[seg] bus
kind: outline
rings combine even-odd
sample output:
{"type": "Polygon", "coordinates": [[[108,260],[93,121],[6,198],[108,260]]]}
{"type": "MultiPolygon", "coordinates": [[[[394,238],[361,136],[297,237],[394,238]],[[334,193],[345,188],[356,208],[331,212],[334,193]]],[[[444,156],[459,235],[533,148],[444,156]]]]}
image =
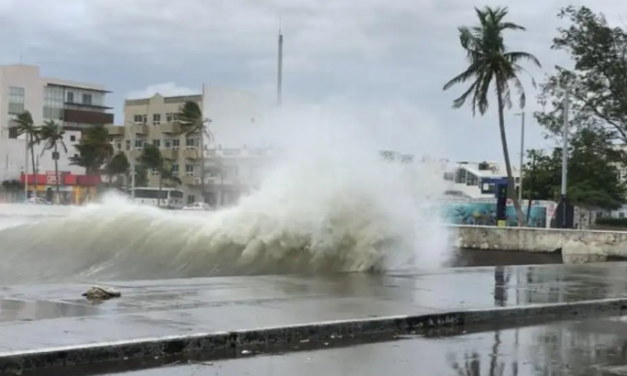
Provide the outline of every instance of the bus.
{"type": "MultiPolygon", "coordinates": [[[[184,205],[183,201],[184,195],[183,191],[171,188],[161,188],[161,197],[160,204],[162,208],[171,209],[182,209],[184,205]]],[[[159,205],[159,195],[160,191],[159,188],[149,187],[137,187],[134,189],[135,195],[135,202],[144,205],[148,205],[158,207],[159,205]]],[[[132,191],[128,193],[132,195],[132,191]]]]}

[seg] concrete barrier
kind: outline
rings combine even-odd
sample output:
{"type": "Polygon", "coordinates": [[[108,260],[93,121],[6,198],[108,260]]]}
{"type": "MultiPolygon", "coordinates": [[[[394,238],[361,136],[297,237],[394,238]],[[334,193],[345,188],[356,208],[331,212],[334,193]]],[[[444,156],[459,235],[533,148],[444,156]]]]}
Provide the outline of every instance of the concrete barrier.
{"type": "Polygon", "coordinates": [[[518,323],[531,320],[535,322],[550,319],[565,319],[606,316],[618,316],[627,314],[627,298],[586,301],[462,311],[415,316],[397,316],[354,320],[323,322],[283,327],[262,328],[229,332],[204,333],[127,341],[42,349],[33,351],[0,353],[0,374],[11,373],[19,374],[24,371],[52,367],[60,367],[108,362],[120,362],[133,359],[152,359],[192,354],[198,354],[204,357],[224,356],[225,351],[233,356],[244,350],[253,351],[274,346],[297,344],[307,341],[333,341],[343,337],[354,338],[391,334],[415,333],[427,329],[485,324],[501,325],[518,323]]]}
{"type": "Polygon", "coordinates": [[[538,252],[546,253],[559,251],[571,262],[583,262],[602,261],[609,257],[627,258],[627,232],[582,230],[505,227],[478,226],[451,226],[454,238],[455,246],[462,248],[487,250],[489,249],[515,251],[538,252]]]}

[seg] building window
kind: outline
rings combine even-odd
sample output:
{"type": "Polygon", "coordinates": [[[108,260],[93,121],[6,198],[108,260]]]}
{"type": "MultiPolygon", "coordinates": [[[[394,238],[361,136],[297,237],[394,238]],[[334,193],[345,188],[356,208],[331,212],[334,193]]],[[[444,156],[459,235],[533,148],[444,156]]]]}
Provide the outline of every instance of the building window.
{"type": "Polygon", "coordinates": [[[120,142],[119,141],[116,145],[118,150],[121,150],[122,148],[122,143],[120,142]]]}
{"type": "Polygon", "coordinates": [[[173,163],[171,169],[173,176],[178,176],[179,171],[179,167],[178,163],[173,163]]]}
{"type": "Polygon", "coordinates": [[[25,111],[25,89],[21,87],[9,87],[8,110],[9,115],[19,115],[25,111]]]}
{"type": "Polygon", "coordinates": [[[166,113],[166,122],[169,123],[173,122],[174,120],[174,114],[172,113],[166,113]]]}
{"type": "Polygon", "coordinates": [[[130,150],[131,142],[130,140],[126,140],[126,150],[128,151],[130,150]]]}
{"type": "Polygon", "coordinates": [[[159,139],[153,139],[152,143],[155,147],[160,148],[161,142],[161,140],[159,139]]]}
{"type": "Polygon", "coordinates": [[[140,115],[134,115],[134,120],[133,122],[137,124],[146,124],[147,122],[147,115],[143,114],[138,114],[140,115]]]}
{"type": "Polygon", "coordinates": [[[67,102],[72,103],[74,103],[74,92],[67,92],[67,102]]]}
{"type": "Polygon", "coordinates": [[[92,105],[92,95],[90,94],[84,94],[86,93],[82,94],[82,103],[88,105],[92,105]]]}
{"type": "Polygon", "coordinates": [[[178,139],[172,139],[172,147],[174,148],[178,148],[180,145],[180,140],[178,139]]]}
{"type": "Polygon", "coordinates": [[[186,138],[186,147],[190,148],[197,147],[199,144],[199,139],[197,138],[186,138]]]}
{"type": "Polygon", "coordinates": [[[190,204],[194,204],[196,200],[195,201],[195,196],[193,195],[188,195],[187,199],[187,203],[188,205],[190,204]]]}
{"type": "Polygon", "coordinates": [[[76,136],[75,135],[71,135],[70,137],[70,141],[73,142],[77,141],[76,140],[76,136]]]}
{"type": "Polygon", "coordinates": [[[141,150],[143,147],[145,142],[144,140],[136,139],[135,142],[135,149],[137,150],[141,150]]]}
{"type": "Polygon", "coordinates": [[[153,125],[159,125],[161,121],[161,114],[153,114],[153,125]]]}
{"type": "Polygon", "coordinates": [[[185,167],[185,174],[188,176],[194,176],[194,165],[192,164],[186,164],[185,167]]]}
{"type": "Polygon", "coordinates": [[[171,139],[165,139],[163,140],[164,144],[164,147],[167,149],[171,148],[172,144],[171,139]]]}

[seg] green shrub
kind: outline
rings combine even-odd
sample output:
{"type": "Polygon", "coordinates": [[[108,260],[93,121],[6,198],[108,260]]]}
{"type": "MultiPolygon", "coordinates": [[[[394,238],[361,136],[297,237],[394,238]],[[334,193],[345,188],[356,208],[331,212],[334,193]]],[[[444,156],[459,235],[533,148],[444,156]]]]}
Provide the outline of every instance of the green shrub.
{"type": "Polygon", "coordinates": [[[599,225],[605,226],[620,227],[627,227],[627,218],[617,218],[605,217],[601,217],[596,219],[596,224],[599,225]]]}

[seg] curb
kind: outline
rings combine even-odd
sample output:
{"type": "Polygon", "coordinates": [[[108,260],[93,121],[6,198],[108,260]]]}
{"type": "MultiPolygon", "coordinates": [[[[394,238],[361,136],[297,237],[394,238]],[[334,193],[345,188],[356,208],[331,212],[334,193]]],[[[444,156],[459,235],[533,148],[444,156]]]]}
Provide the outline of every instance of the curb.
{"type": "Polygon", "coordinates": [[[200,333],[189,335],[172,336],[82,345],[0,353],[0,373],[14,373],[51,367],[59,367],[107,362],[120,362],[133,359],[151,359],[190,354],[200,354],[207,356],[244,348],[258,348],[299,343],[305,340],[320,341],[343,337],[362,337],[374,335],[409,333],[429,329],[491,323],[499,324],[541,319],[558,319],[562,320],[595,316],[615,316],[627,314],[627,298],[618,298],[575,302],[472,310],[413,316],[393,316],[353,320],[331,321],[280,327],[272,327],[225,332],[200,333]]]}

